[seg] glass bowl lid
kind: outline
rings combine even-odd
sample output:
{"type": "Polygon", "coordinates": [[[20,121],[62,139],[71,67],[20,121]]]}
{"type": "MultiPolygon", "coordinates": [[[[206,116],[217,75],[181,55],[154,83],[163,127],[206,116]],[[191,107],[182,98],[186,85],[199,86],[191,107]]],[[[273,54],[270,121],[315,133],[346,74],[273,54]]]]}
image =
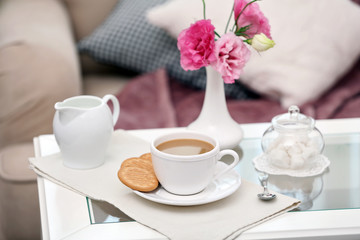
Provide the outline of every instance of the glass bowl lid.
{"type": "Polygon", "coordinates": [[[300,113],[300,108],[294,105],[288,108],[288,112],[287,113],[275,116],[272,120],[272,124],[276,130],[281,131],[295,131],[310,130],[314,129],[315,124],[315,120],[312,118],[300,113]]]}

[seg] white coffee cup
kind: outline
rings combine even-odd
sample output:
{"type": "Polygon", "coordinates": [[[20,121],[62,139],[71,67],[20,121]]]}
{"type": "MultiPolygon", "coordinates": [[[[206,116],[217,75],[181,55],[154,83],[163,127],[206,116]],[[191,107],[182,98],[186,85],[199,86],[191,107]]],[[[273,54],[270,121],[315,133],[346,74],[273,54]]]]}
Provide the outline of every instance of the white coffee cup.
{"type": "Polygon", "coordinates": [[[162,187],[169,192],[178,195],[190,195],[198,193],[205,189],[212,181],[222,176],[234,168],[239,163],[239,156],[234,150],[224,150],[220,151],[219,142],[214,138],[204,134],[192,131],[184,130],[185,131],[176,132],[160,136],[153,140],[151,144],[151,151],[153,164],[155,173],[162,187]],[[211,150],[204,153],[193,155],[179,155],[171,154],[161,151],[157,148],[160,144],[174,139],[193,139],[208,142],[215,147],[211,150]],[[230,155],[234,158],[233,162],[220,172],[215,174],[216,166],[218,162],[224,155],[230,155]]]}

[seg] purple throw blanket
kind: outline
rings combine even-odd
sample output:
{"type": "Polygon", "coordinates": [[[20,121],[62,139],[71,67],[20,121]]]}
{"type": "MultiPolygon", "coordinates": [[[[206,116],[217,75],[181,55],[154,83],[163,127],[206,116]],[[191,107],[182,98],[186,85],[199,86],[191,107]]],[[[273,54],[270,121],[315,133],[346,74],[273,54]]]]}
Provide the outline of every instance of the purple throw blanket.
{"type": "MultiPolygon", "coordinates": [[[[130,81],[122,91],[116,95],[120,102],[121,108],[121,114],[115,128],[128,129],[162,128],[169,127],[186,126],[197,118],[201,110],[204,97],[204,91],[191,89],[182,85],[171,79],[169,79],[164,69],[158,69],[160,70],[137,77],[130,81]]],[[[316,119],[324,119],[345,118],[360,117],[360,59],[348,74],[338,81],[336,85],[315,101],[307,103],[300,107],[302,113],[311,116],[316,119]]],[[[229,111],[233,118],[239,123],[245,123],[268,122],[276,115],[287,112],[287,109],[283,109],[278,102],[264,98],[253,100],[241,100],[227,99],[227,103],[229,111]]]]}

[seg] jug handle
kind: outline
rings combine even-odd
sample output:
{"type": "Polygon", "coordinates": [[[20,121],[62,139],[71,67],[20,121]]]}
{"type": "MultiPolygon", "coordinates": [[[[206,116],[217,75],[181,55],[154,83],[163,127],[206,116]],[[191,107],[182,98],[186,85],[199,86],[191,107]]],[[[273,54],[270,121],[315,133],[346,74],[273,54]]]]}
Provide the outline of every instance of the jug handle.
{"type": "Polygon", "coordinates": [[[116,97],[110,94],[108,94],[103,97],[103,100],[105,103],[109,101],[110,99],[113,105],[113,125],[114,127],[118,119],[120,112],[120,106],[118,101],[116,97]]]}

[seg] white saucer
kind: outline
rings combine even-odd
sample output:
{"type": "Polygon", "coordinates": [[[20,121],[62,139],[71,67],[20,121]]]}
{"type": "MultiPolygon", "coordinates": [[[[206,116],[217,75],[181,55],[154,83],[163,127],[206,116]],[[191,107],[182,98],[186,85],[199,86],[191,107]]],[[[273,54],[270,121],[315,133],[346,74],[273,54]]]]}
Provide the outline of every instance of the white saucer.
{"type": "MultiPolygon", "coordinates": [[[[198,194],[183,196],[170,193],[160,186],[155,190],[151,192],[146,193],[144,192],[134,191],[135,194],[148,200],[163,204],[181,206],[188,206],[199,205],[208,203],[216,201],[224,198],[230,195],[236,191],[240,187],[241,183],[241,179],[240,174],[233,169],[229,172],[220,178],[211,182],[208,187],[198,194]]],[[[217,165],[217,171],[219,171],[227,166],[224,162],[219,162],[217,165]]]]}
{"type": "Polygon", "coordinates": [[[324,155],[320,155],[319,158],[310,165],[306,167],[299,169],[285,169],[279,168],[271,164],[267,161],[266,157],[263,153],[262,155],[255,157],[253,160],[254,165],[257,170],[263,172],[273,175],[286,175],[294,177],[306,177],[315,176],[320,174],[324,172],[326,168],[330,165],[330,161],[324,155]]]}

